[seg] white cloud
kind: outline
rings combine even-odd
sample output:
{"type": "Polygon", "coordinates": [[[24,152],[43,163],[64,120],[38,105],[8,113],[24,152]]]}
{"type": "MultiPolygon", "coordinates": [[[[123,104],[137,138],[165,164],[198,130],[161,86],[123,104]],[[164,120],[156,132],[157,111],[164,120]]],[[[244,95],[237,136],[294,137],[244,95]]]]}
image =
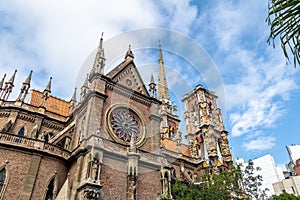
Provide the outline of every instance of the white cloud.
{"type": "Polygon", "coordinates": [[[268,36],[269,28],[265,22],[267,6],[266,2],[255,0],[246,4],[242,1],[226,1],[226,3],[219,1],[215,4],[208,6],[198,19],[203,26],[210,28],[203,30],[198,38],[203,41],[206,47],[213,52],[212,57],[218,66],[224,80],[226,96],[226,109],[229,116],[232,136],[237,136],[248,135],[259,130],[272,127],[276,124],[277,120],[285,114],[285,102],[297,87],[294,74],[297,72],[292,68],[285,66],[285,60],[280,49],[268,48],[266,41],[268,36]],[[206,41],[209,37],[209,42],[206,41]]]}
{"type": "Polygon", "coordinates": [[[257,138],[246,143],[246,142],[242,145],[245,150],[265,150],[270,149],[275,146],[276,139],[275,137],[267,136],[261,136],[257,138]]]}
{"type": "Polygon", "coordinates": [[[231,110],[230,119],[232,126],[232,136],[239,136],[250,133],[253,131],[272,126],[285,112],[285,101],[288,100],[291,94],[297,87],[294,78],[290,73],[290,69],[285,67],[282,61],[280,62],[276,59],[268,61],[255,60],[251,55],[246,55],[250,61],[248,63],[245,75],[238,78],[239,82],[234,84],[229,84],[225,86],[227,93],[227,103],[229,109],[231,110]]]}
{"type": "Polygon", "coordinates": [[[196,6],[191,5],[189,1],[175,0],[171,1],[162,1],[162,4],[164,8],[163,12],[167,11],[165,13],[168,17],[166,22],[170,24],[167,26],[173,30],[176,30],[182,33],[189,34],[191,29],[191,26],[193,26],[193,22],[197,19],[197,10],[196,6]]]}
{"type": "MultiPolygon", "coordinates": [[[[34,70],[32,82],[32,88],[43,90],[48,81],[49,76],[53,76],[53,94],[63,98],[69,98],[78,72],[86,57],[96,48],[101,32],[105,32],[104,39],[110,38],[123,31],[144,27],[159,27],[170,28],[189,35],[204,44],[218,66],[224,81],[226,93],[226,104],[233,136],[246,136],[261,129],[274,126],[275,122],[285,114],[285,101],[289,99],[292,93],[297,87],[294,76],[297,71],[290,67],[286,67],[279,45],[274,49],[267,47],[266,40],[268,33],[268,27],[264,21],[266,16],[267,2],[259,0],[254,0],[246,3],[242,1],[217,1],[202,3],[202,8],[191,5],[190,1],[164,1],[160,3],[152,1],[98,1],[94,0],[82,3],[71,1],[14,1],[1,2],[0,9],[0,56],[0,79],[6,71],[9,78],[14,69],[18,68],[14,92],[19,93],[18,88],[27,76],[30,70],[34,70]]],[[[128,37],[125,42],[119,43],[119,48],[124,48],[124,54],[127,49],[127,44],[138,38],[128,37]]],[[[207,73],[203,67],[201,73],[203,79],[213,79],[215,73],[207,73]]],[[[135,59],[146,61],[146,65],[156,63],[151,56],[146,59],[135,59]]],[[[182,47],[179,42],[173,41],[174,50],[182,47]]],[[[170,67],[182,64],[171,61],[165,65],[170,67]]],[[[182,71],[172,71],[173,76],[178,78],[182,71]]],[[[187,53],[193,57],[196,52],[188,49],[187,53]]],[[[194,79],[186,75],[182,75],[182,80],[194,79]]],[[[169,86],[174,85],[176,78],[170,79],[169,86]]],[[[199,66],[203,58],[202,56],[197,59],[199,66]]],[[[150,81],[149,74],[144,82],[150,81]]],[[[154,71],[148,69],[149,73],[154,71]]]]}
{"type": "Polygon", "coordinates": [[[2,3],[0,9],[5,17],[0,24],[1,31],[0,50],[1,55],[5,55],[0,61],[0,71],[3,72],[7,66],[13,66],[19,68],[23,66],[28,69],[23,73],[27,74],[30,69],[34,69],[33,80],[39,80],[36,86],[32,85],[37,89],[43,90],[42,86],[47,80],[40,80],[38,76],[46,77],[53,76],[53,89],[58,96],[71,96],[72,90],[69,89],[74,85],[75,78],[81,65],[86,57],[97,47],[101,31],[105,32],[105,39],[125,30],[141,27],[159,26],[161,15],[153,2],[149,1],[97,1],[81,2],[67,1],[45,1],[41,2],[31,1],[13,1],[2,3]]]}

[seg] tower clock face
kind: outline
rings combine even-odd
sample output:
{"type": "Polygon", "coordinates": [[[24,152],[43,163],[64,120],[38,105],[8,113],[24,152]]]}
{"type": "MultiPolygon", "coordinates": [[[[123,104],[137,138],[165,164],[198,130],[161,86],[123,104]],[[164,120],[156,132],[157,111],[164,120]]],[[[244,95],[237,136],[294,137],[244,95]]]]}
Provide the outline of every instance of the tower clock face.
{"type": "Polygon", "coordinates": [[[125,144],[129,144],[130,140],[133,138],[136,142],[137,144],[141,143],[145,136],[145,132],[143,122],[136,112],[129,108],[124,106],[118,106],[111,109],[110,110],[108,114],[108,118],[107,123],[109,130],[108,130],[114,140],[121,143],[125,144]]]}

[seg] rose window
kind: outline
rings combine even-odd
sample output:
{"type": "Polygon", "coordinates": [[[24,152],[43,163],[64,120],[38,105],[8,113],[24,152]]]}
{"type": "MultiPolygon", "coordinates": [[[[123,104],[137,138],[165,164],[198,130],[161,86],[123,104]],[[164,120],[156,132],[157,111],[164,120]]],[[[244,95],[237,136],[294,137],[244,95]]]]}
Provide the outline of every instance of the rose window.
{"type": "Polygon", "coordinates": [[[110,116],[110,123],[113,133],[120,139],[126,142],[129,142],[132,136],[134,137],[136,141],[139,139],[140,135],[140,123],[137,117],[131,110],[124,108],[121,108],[113,110],[110,116]]]}

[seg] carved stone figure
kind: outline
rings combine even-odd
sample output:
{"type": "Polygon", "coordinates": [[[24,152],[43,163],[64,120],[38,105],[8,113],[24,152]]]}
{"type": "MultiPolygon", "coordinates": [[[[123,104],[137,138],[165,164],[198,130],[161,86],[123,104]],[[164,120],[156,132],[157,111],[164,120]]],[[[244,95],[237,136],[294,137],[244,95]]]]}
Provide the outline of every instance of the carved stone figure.
{"type": "Polygon", "coordinates": [[[128,196],[130,200],[135,200],[136,185],[135,181],[133,180],[132,180],[129,187],[128,192],[128,196]]]}
{"type": "Polygon", "coordinates": [[[99,163],[97,159],[93,158],[95,159],[92,161],[92,172],[91,176],[93,180],[97,180],[98,176],[99,163]]]}

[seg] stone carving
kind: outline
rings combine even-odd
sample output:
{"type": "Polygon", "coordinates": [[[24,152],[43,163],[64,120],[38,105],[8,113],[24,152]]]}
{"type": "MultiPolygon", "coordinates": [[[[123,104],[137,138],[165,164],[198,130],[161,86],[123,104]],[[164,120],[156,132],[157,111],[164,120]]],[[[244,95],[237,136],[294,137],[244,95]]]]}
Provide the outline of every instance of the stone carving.
{"type": "Polygon", "coordinates": [[[94,157],[88,164],[88,170],[87,177],[88,179],[93,181],[96,182],[98,181],[100,177],[101,165],[101,164],[98,159],[94,157]]]}
{"type": "Polygon", "coordinates": [[[132,180],[129,187],[128,192],[128,198],[131,200],[135,200],[136,198],[135,199],[136,189],[136,182],[133,180],[132,180]]]}
{"type": "Polygon", "coordinates": [[[94,200],[99,199],[101,195],[101,191],[94,189],[88,188],[90,189],[85,189],[84,192],[84,197],[88,199],[94,200]]]}
{"type": "Polygon", "coordinates": [[[225,161],[231,161],[232,157],[231,156],[230,149],[229,147],[227,134],[224,132],[221,133],[221,138],[220,147],[221,153],[225,161]]]}

